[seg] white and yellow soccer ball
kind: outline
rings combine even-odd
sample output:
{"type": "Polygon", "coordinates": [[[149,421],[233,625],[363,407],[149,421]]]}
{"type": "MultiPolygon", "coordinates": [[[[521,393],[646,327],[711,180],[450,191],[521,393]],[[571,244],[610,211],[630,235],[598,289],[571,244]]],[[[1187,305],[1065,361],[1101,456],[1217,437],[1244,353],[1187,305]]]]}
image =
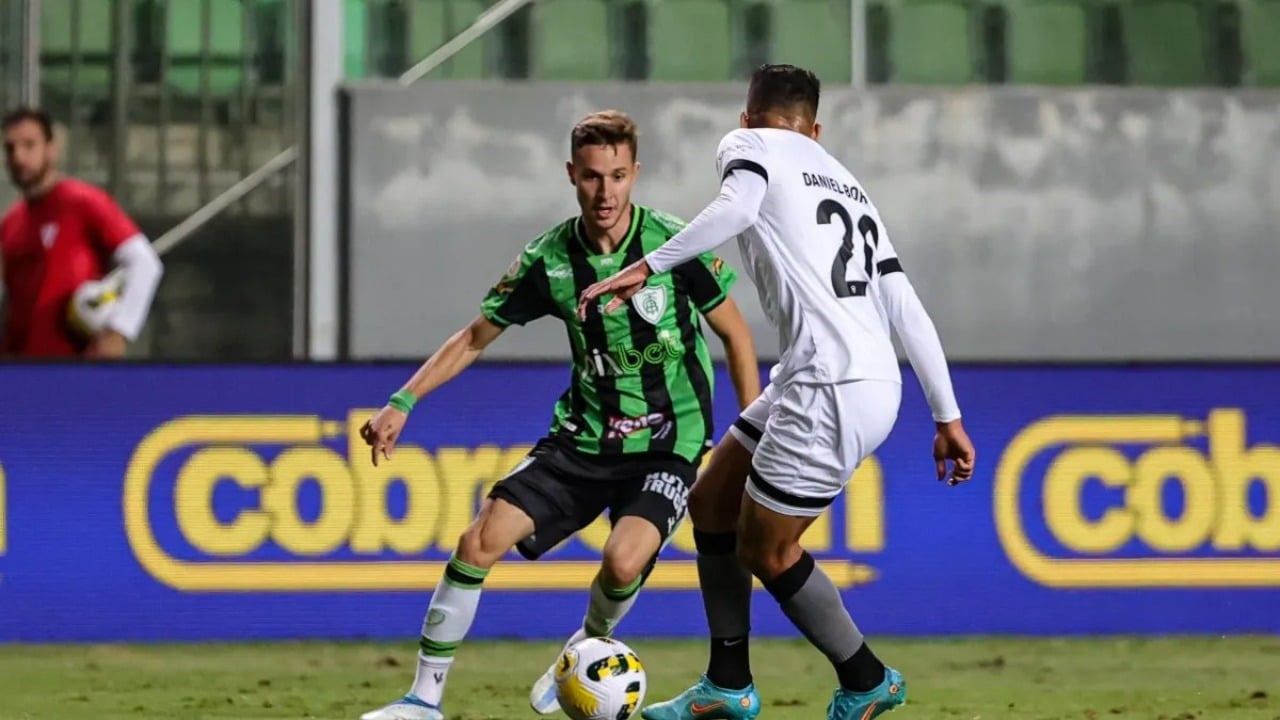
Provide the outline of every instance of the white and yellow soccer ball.
{"type": "Polygon", "coordinates": [[[567,648],[557,660],[555,675],[557,694],[561,709],[572,720],[627,720],[638,713],[644,698],[647,686],[646,673],[638,657],[627,645],[615,639],[596,637],[583,640],[567,648]]]}
{"type": "Polygon", "coordinates": [[[93,337],[103,330],[119,298],[123,283],[121,278],[109,276],[100,280],[91,280],[84,282],[77,287],[67,307],[67,316],[68,324],[73,332],[86,339],[93,337]]]}

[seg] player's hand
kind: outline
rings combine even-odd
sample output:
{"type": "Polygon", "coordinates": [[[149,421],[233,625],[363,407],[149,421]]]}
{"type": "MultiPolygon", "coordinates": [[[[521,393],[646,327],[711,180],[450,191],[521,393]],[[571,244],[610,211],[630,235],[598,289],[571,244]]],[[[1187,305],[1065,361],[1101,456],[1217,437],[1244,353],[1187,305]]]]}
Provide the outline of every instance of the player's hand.
{"type": "Polygon", "coordinates": [[[588,307],[599,298],[609,293],[615,296],[605,307],[604,312],[611,312],[623,304],[644,287],[645,282],[652,273],[646,261],[642,258],[610,278],[592,285],[585,289],[581,295],[578,310],[578,318],[585,321],[588,307]]]}
{"type": "Polygon", "coordinates": [[[361,436],[371,448],[371,458],[374,466],[379,465],[379,455],[390,461],[392,452],[395,446],[407,420],[407,414],[389,406],[385,406],[368,421],[364,425],[360,432],[361,436]]]}
{"type": "Polygon", "coordinates": [[[124,357],[127,347],[127,342],[123,335],[113,330],[107,329],[97,334],[90,343],[85,353],[87,357],[95,359],[118,359],[124,357]]]}
{"type": "Polygon", "coordinates": [[[976,450],[959,419],[947,423],[938,423],[933,445],[933,456],[936,462],[937,478],[940,482],[945,479],[948,485],[953,486],[972,478],[976,461],[976,450]],[[952,465],[948,468],[949,460],[952,465]]]}

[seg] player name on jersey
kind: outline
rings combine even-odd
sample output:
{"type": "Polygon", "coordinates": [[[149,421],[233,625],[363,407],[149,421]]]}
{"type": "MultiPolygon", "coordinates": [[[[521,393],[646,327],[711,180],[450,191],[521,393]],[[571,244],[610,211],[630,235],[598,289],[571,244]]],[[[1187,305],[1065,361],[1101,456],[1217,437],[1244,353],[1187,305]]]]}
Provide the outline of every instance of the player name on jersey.
{"type": "Polygon", "coordinates": [[[857,202],[865,204],[868,200],[860,188],[841,182],[822,174],[806,172],[801,172],[805,186],[822,188],[850,198],[857,202]]]}

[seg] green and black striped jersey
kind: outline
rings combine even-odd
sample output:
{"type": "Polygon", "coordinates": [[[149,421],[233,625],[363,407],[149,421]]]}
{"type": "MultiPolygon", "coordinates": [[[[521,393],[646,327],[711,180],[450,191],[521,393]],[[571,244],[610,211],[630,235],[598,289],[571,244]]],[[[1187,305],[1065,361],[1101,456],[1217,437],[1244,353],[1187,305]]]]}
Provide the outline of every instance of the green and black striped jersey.
{"type": "Polygon", "coordinates": [[[713,442],[713,370],[698,314],[710,312],[727,298],[737,274],[718,257],[708,254],[651,278],[626,306],[608,314],[601,313],[602,303],[589,309],[586,320],[577,319],[579,294],[592,283],[608,278],[673,237],[684,225],[677,217],[634,205],[629,232],[614,254],[600,254],[586,238],[580,217],[563,222],[530,243],[482,302],[482,315],[500,327],[526,323],[549,314],[564,321],[572,351],[573,373],[570,386],[556,404],[550,434],[571,439],[578,451],[595,455],[671,453],[696,463],[713,442]]]}

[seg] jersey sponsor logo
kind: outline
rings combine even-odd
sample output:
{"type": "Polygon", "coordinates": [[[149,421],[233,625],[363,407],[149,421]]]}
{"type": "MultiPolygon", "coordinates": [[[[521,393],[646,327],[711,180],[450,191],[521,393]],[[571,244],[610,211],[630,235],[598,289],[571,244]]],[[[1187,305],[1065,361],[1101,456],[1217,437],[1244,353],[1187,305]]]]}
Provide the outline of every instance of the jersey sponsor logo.
{"type": "Polygon", "coordinates": [[[631,300],[633,307],[639,316],[651,324],[655,325],[661,320],[668,306],[668,295],[665,286],[657,285],[646,287],[632,296],[631,300]]]}
{"type": "Polygon", "coordinates": [[[657,341],[639,349],[629,346],[615,346],[603,351],[597,348],[591,348],[581,370],[583,377],[610,377],[635,374],[640,372],[645,364],[662,365],[685,356],[685,348],[679,341],[675,333],[669,330],[662,330],[657,333],[657,341]]]}
{"type": "Polygon", "coordinates": [[[867,199],[862,190],[856,186],[843,183],[827,176],[815,173],[802,172],[802,176],[805,186],[823,189],[845,196],[857,202],[866,203],[867,199]]]}
{"type": "Polygon", "coordinates": [[[647,415],[638,417],[616,417],[612,416],[607,419],[607,427],[605,435],[606,439],[619,439],[645,429],[652,429],[652,438],[659,439],[669,436],[675,424],[666,413],[652,413],[647,415]]]}
{"type": "Polygon", "coordinates": [[[567,279],[572,277],[573,271],[568,265],[559,265],[559,266],[552,268],[547,271],[547,277],[553,279],[567,279]]]}
{"type": "Polygon", "coordinates": [[[643,492],[651,492],[662,496],[671,501],[678,514],[682,515],[685,509],[689,489],[682,478],[676,474],[665,472],[656,472],[648,474],[645,478],[642,489],[643,492]]]}
{"type": "Polygon", "coordinates": [[[996,470],[995,515],[998,536],[1009,559],[1028,579],[1053,587],[1280,587],[1280,447],[1266,443],[1248,444],[1245,413],[1232,407],[1210,410],[1205,421],[1173,415],[1066,415],[1044,418],[1026,427],[1010,442],[996,470]]]}

